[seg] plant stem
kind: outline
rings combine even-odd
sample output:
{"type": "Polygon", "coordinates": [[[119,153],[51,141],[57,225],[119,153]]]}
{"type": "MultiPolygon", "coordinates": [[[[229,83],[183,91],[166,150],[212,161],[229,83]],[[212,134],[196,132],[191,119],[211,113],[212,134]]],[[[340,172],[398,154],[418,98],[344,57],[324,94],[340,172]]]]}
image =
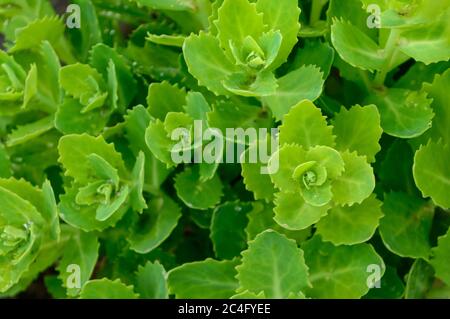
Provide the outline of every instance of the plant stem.
{"type": "Polygon", "coordinates": [[[310,25],[313,25],[319,21],[321,15],[322,9],[326,1],[322,0],[313,0],[312,2],[310,18],[310,25]]]}
{"type": "Polygon", "coordinates": [[[392,29],[389,36],[384,49],[385,55],[385,63],[381,70],[376,74],[374,81],[375,84],[380,86],[384,85],[385,80],[387,75],[389,71],[391,71],[394,60],[398,46],[397,46],[400,35],[400,31],[397,29],[392,29]]]}

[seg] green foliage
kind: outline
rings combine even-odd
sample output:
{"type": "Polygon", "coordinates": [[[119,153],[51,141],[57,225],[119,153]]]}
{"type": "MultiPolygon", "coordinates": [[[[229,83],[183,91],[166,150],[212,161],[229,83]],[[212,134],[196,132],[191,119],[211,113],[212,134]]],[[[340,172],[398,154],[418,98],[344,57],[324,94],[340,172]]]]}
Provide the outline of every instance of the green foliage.
{"type": "Polygon", "coordinates": [[[450,298],[450,218],[450,112],[448,107],[450,78],[450,1],[402,0],[277,0],[73,0],[80,8],[81,28],[71,28],[66,22],[73,17],[60,2],[47,0],[0,0],[0,32],[3,38],[0,53],[0,298],[49,294],[55,298],[119,299],[222,298],[242,299],[283,298],[450,298]],[[367,9],[375,3],[380,9],[379,20],[367,9]],[[239,134],[227,136],[227,129],[239,130],[239,134]]]}

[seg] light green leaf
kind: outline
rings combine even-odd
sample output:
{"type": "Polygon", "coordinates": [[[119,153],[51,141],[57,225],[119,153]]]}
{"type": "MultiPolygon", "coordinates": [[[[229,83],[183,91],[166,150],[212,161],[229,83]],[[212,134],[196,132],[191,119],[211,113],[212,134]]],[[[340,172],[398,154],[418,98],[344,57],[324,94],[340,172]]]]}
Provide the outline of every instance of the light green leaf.
{"type": "Polygon", "coordinates": [[[53,44],[57,43],[62,37],[64,32],[64,25],[61,19],[57,17],[44,17],[44,18],[36,20],[30,23],[26,26],[17,30],[16,31],[16,37],[14,46],[8,51],[11,53],[23,50],[35,48],[39,46],[42,41],[46,40],[53,44]]]}
{"type": "Polygon", "coordinates": [[[300,182],[296,179],[293,178],[294,173],[296,168],[300,165],[306,162],[306,151],[300,146],[295,144],[289,145],[289,144],[281,147],[279,150],[274,153],[269,161],[269,167],[273,167],[275,165],[271,163],[275,160],[278,160],[279,165],[278,169],[274,172],[270,172],[270,178],[277,188],[284,192],[290,193],[299,192],[300,190],[300,182]]]}
{"type": "Polygon", "coordinates": [[[261,36],[264,29],[263,15],[258,13],[256,9],[256,5],[246,0],[225,0],[218,11],[218,20],[214,22],[218,32],[218,38],[220,41],[221,47],[225,49],[231,58],[231,52],[230,43],[233,43],[237,47],[242,47],[245,37],[250,36],[256,40],[261,36]]]}
{"type": "Polygon", "coordinates": [[[448,285],[450,285],[450,271],[448,263],[450,259],[450,230],[443,236],[439,237],[437,247],[432,249],[432,258],[430,263],[434,268],[436,273],[436,277],[440,278],[442,280],[448,285]]]}
{"type": "Polygon", "coordinates": [[[380,116],[375,105],[370,105],[362,107],[358,105],[354,105],[351,109],[347,110],[344,108],[336,115],[332,122],[333,126],[333,131],[336,136],[336,145],[338,149],[343,150],[355,151],[361,156],[365,155],[370,163],[375,161],[375,155],[382,149],[378,142],[382,134],[382,130],[380,124],[380,116]]]}
{"type": "Polygon", "coordinates": [[[372,167],[367,162],[366,158],[362,156],[359,156],[355,153],[346,152],[340,153],[345,163],[345,168],[343,173],[332,184],[333,200],[340,205],[352,205],[356,203],[360,204],[365,199],[371,194],[375,187],[375,179],[372,167]]]}
{"type": "Polygon", "coordinates": [[[167,274],[163,266],[157,261],[153,263],[148,262],[143,266],[139,266],[136,274],[135,285],[135,289],[139,294],[141,298],[148,299],[168,299],[168,290],[166,280],[167,274]]]}
{"type": "Polygon", "coordinates": [[[254,75],[243,73],[235,73],[229,76],[223,83],[224,87],[229,91],[234,94],[246,97],[262,97],[274,95],[276,91],[278,86],[277,81],[274,75],[271,71],[264,71],[258,73],[254,79],[254,75]]]}
{"type": "Polygon", "coordinates": [[[210,236],[217,259],[231,259],[240,255],[240,252],[245,249],[247,245],[245,229],[248,223],[247,213],[252,209],[252,205],[248,203],[236,202],[227,202],[215,208],[212,216],[210,232],[210,236]]]}
{"type": "Polygon", "coordinates": [[[221,48],[218,40],[211,35],[202,32],[198,35],[192,35],[186,39],[183,48],[184,57],[186,61],[190,73],[198,80],[199,84],[204,86],[217,95],[226,95],[230,93],[223,87],[223,81],[234,72],[236,71],[236,67],[230,62],[224,52],[221,48]]]}
{"type": "Polygon", "coordinates": [[[147,208],[147,205],[144,197],[143,196],[143,191],[145,179],[145,156],[143,152],[140,152],[136,160],[136,162],[132,172],[133,186],[130,192],[130,202],[134,210],[140,212],[147,208]]]}
{"type": "Polygon", "coordinates": [[[376,199],[375,195],[371,195],[360,204],[356,204],[351,206],[337,206],[333,207],[329,210],[327,215],[320,220],[317,225],[317,233],[320,234],[324,241],[328,241],[336,245],[350,245],[362,243],[368,241],[373,235],[378,226],[380,219],[383,215],[381,208],[382,202],[376,199]]]}
{"type": "Polygon", "coordinates": [[[148,147],[155,158],[162,162],[166,164],[167,168],[176,165],[172,159],[171,152],[176,143],[169,138],[168,134],[165,129],[164,123],[157,119],[156,121],[152,121],[149,125],[145,132],[145,140],[148,147]]]}
{"type": "Polygon", "coordinates": [[[167,82],[162,82],[160,83],[152,83],[149,87],[147,99],[148,109],[149,114],[153,117],[162,121],[164,120],[168,112],[183,112],[183,106],[186,102],[186,94],[185,90],[178,88],[178,87],[167,82]]]}
{"type": "Polygon", "coordinates": [[[323,42],[317,39],[311,39],[306,41],[303,47],[299,48],[291,65],[292,69],[297,69],[302,66],[315,65],[320,68],[324,78],[326,79],[330,73],[332,65],[334,60],[335,52],[333,48],[326,42],[323,42]]]}
{"type": "Polygon", "coordinates": [[[306,296],[313,298],[349,298],[347,299],[359,298],[366,294],[369,290],[368,279],[371,273],[368,272],[369,266],[374,265],[380,267],[380,275],[384,275],[385,267],[383,260],[375,251],[371,245],[367,244],[360,244],[349,246],[334,246],[330,243],[326,243],[322,241],[320,236],[316,235],[301,246],[305,253],[305,260],[310,270],[310,280],[313,287],[306,290],[306,296]]]}
{"type": "Polygon", "coordinates": [[[263,23],[271,30],[280,30],[283,40],[277,57],[271,67],[275,69],[286,61],[291,51],[298,40],[297,35],[300,28],[299,19],[301,10],[298,6],[298,1],[294,0],[285,0],[282,5],[270,0],[258,0],[256,3],[257,12],[263,13],[263,23]]]}
{"type": "Polygon", "coordinates": [[[66,290],[67,295],[72,297],[77,296],[80,292],[80,288],[74,288],[79,283],[81,288],[90,279],[98,258],[99,243],[96,235],[92,233],[88,233],[78,230],[79,231],[74,231],[72,237],[65,246],[63,256],[57,268],[59,275],[58,277],[61,281],[66,290]],[[80,282],[75,281],[78,275],[79,275],[80,282]]]}
{"type": "Polygon", "coordinates": [[[195,9],[195,1],[193,0],[135,0],[137,3],[148,7],[155,10],[159,10],[180,11],[194,11],[195,9]]]}
{"type": "Polygon", "coordinates": [[[430,105],[433,100],[427,99],[427,93],[422,91],[412,91],[404,89],[399,89],[393,88],[382,92],[369,96],[367,101],[377,106],[381,116],[381,125],[385,133],[393,136],[403,138],[409,138],[416,137],[422,134],[431,127],[431,121],[434,115],[430,105]]]}
{"type": "Polygon", "coordinates": [[[334,19],[331,29],[331,40],[335,48],[342,59],[354,67],[369,71],[380,70],[385,62],[384,52],[379,47],[369,36],[364,33],[357,27],[347,22],[334,19]]]}
{"type": "Polygon", "coordinates": [[[59,162],[64,166],[66,175],[72,177],[77,182],[83,184],[89,182],[90,178],[90,164],[87,157],[92,154],[96,154],[104,159],[113,167],[118,170],[120,176],[126,175],[125,165],[120,154],[115,149],[113,144],[108,144],[102,136],[96,137],[90,136],[86,134],[80,135],[64,135],[59,141],[58,149],[60,155],[59,162]]]}
{"type": "Polygon", "coordinates": [[[118,279],[113,281],[104,277],[103,279],[97,279],[89,281],[84,285],[81,291],[80,296],[81,299],[136,299],[140,296],[133,291],[133,286],[127,286],[118,279]]]}
{"type": "Polygon", "coordinates": [[[450,157],[450,145],[443,145],[442,142],[437,142],[429,141],[428,145],[423,145],[416,153],[414,157],[413,173],[416,184],[422,193],[423,197],[431,197],[436,204],[444,208],[450,208],[450,199],[449,195],[450,183],[450,167],[448,161],[450,157]]]}
{"type": "Polygon", "coordinates": [[[277,299],[282,298],[286,298],[292,293],[299,293],[309,285],[308,276],[308,268],[305,264],[302,250],[298,248],[296,242],[272,230],[268,230],[256,236],[254,240],[249,243],[249,248],[242,253],[242,264],[236,267],[238,273],[237,277],[239,281],[241,291],[247,290],[256,294],[263,292],[267,298],[277,299]]]}
{"type": "Polygon", "coordinates": [[[202,298],[217,299],[224,299],[229,298],[234,295],[236,290],[239,286],[237,279],[234,277],[237,275],[235,268],[238,263],[238,260],[228,261],[218,261],[211,259],[207,259],[199,262],[186,263],[170,271],[168,275],[168,284],[170,289],[170,293],[175,295],[179,299],[198,299],[202,298]]]}
{"type": "Polygon", "coordinates": [[[311,65],[303,66],[289,73],[278,80],[278,88],[274,94],[263,98],[263,102],[267,104],[272,111],[274,116],[277,120],[281,120],[285,114],[289,112],[293,107],[301,101],[306,99],[312,101],[316,100],[321,95],[323,86],[324,85],[323,74],[318,67],[311,65]]]}
{"type": "Polygon", "coordinates": [[[291,143],[295,143],[301,145],[306,149],[318,145],[328,146],[333,147],[335,138],[332,133],[332,127],[327,125],[326,119],[322,114],[320,109],[315,106],[312,102],[305,100],[292,107],[288,114],[284,116],[283,124],[280,127],[280,131],[279,135],[280,145],[291,143]]]}
{"type": "Polygon", "coordinates": [[[51,115],[26,125],[19,126],[8,135],[6,143],[7,147],[12,147],[26,142],[34,138],[36,138],[52,129],[54,126],[54,116],[51,115]]]}
{"type": "Polygon", "coordinates": [[[318,222],[322,218],[327,215],[327,213],[330,207],[327,204],[319,207],[308,204],[299,193],[294,194],[281,192],[275,195],[275,209],[274,207],[275,215],[275,221],[281,226],[290,230],[302,230],[318,222]]]}
{"type": "Polygon", "coordinates": [[[143,151],[145,155],[145,167],[144,171],[146,183],[152,185],[155,189],[159,188],[162,183],[170,172],[166,167],[166,165],[157,159],[150,150],[146,143],[146,136],[145,131],[149,125],[151,119],[149,114],[145,108],[141,105],[139,105],[129,111],[125,118],[125,135],[128,141],[131,150],[135,156],[139,156],[139,152],[143,151]]]}
{"type": "Polygon", "coordinates": [[[400,50],[404,53],[418,61],[423,62],[426,64],[435,63],[441,61],[448,61],[450,58],[450,27],[448,22],[450,18],[450,11],[447,7],[447,11],[435,20],[420,27],[411,30],[407,30],[401,34],[400,45],[400,50]]]}
{"type": "Polygon", "coordinates": [[[175,178],[175,187],[178,196],[188,207],[196,209],[205,210],[213,207],[219,203],[223,193],[222,189],[223,187],[220,179],[216,174],[212,179],[204,181],[200,180],[198,169],[187,167],[183,172],[178,174],[175,178]]]}
{"type": "Polygon", "coordinates": [[[165,195],[149,200],[148,207],[141,215],[137,216],[131,230],[131,235],[127,238],[130,243],[130,248],[138,253],[143,254],[150,252],[159,246],[172,232],[176,226],[181,215],[180,207],[169,197],[165,195]]]}
{"type": "Polygon", "coordinates": [[[421,199],[402,193],[393,193],[386,194],[382,209],[385,215],[380,222],[380,233],[384,243],[388,249],[400,256],[404,257],[421,258],[428,259],[431,247],[430,240],[430,234],[434,213],[433,207],[421,199]]]}
{"type": "Polygon", "coordinates": [[[148,33],[146,39],[146,40],[156,44],[165,45],[165,46],[182,47],[186,38],[185,36],[179,35],[164,35],[166,34],[160,35],[152,34],[148,33]]]}

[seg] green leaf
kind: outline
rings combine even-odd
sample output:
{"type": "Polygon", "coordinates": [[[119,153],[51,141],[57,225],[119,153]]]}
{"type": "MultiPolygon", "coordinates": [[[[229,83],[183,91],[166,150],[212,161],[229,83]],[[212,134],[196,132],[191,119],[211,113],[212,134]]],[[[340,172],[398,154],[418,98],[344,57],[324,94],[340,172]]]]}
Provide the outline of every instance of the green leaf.
{"type": "Polygon", "coordinates": [[[278,86],[277,81],[273,73],[269,71],[264,71],[257,74],[256,76],[243,73],[236,73],[230,76],[223,82],[223,86],[229,91],[234,94],[246,97],[262,97],[274,95],[278,86]]]}
{"type": "Polygon", "coordinates": [[[402,89],[397,89],[393,88],[380,93],[369,96],[367,100],[370,103],[376,104],[381,116],[381,125],[385,133],[393,136],[403,138],[409,138],[416,137],[422,134],[431,127],[431,121],[434,116],[433,112],[430,106],[431,100],[427,98],[427,93],[422,91],[413,91],[402,89]]]}
{"type": "Polygon", "coordinates": [[[59,275],[58,277],[61,281],[66,290],[67,295],[72,297],[77,296],[80,292],[81,288],[90,278],[94,270],[98,257],[99,243],[95,234],[91,233],[86,233],[82,231],[76,231],[64,248],[63,256],[57,268],[59,275]],[[75,278],[79,275],[79,283],[75,278]],[[76,284],[80,284],[79,288],[76,288],[76,284]]]}
{"type": "Polygon", "coordinates": [[[230,93],[223,87],[223,81],[236,70],[236,67],[230,62],[224,52],[221,48],[218,39],[201,31],[199,35],[192,35],[186,39],[183,48],[184,57],[190,72],[198,81],[200,85],[204,86],[217,95],[226,95],[230,93]]]}
{"type": "Polygon", "coordinates": [[[146,39],[146,40],[151,42],[157,44],[176,47],[182,47],[186,38],[185,36],[179,35],[160,35],[152,34],[148,33],[146,39]]]}
{"type": "Polygon", "coordinates": [[[300,29],[299,18],[301,10],[298,6],[298,1],[294,0],[288,0],[284,1],[282,6],[275,2],[270,0],[258,0],[256,3],[257,12],[263,13],[263,23],[268,26],[269,29],[274,30],[280,30],[283,40],[276,59],[271,67],[275,69],[286,61],[291,51],[298,40],[297,35],[300,29]]]}
{"type": "Polygon", "coordinates": [[[272,230],[268,230],[256,236],[254,240],[249,243],[249,248],[242,253],[242,264],[236,267],[238,273],[237,277],[239,281],[241,291],[247,290],[256,294],[263,292],[267,298],[277,299],[282,298],[286,298],[292,293],[296,294],[300,292],[309,285],[308,276],[308,268],[305,264],[302,250],[298,248],[295,242],[272,230]]]}
{"type": "Polygon", "coordinates": [[[447,9],[444,14],[443,14],[435,20],[420,27],[411,30],[407,30],[401,34],[400,44],[399,46],[401,51],[416,60],[428,64],[443,61],[448,61],[450,57],[450,38],[449,40],[450,28],[448,22],[450,15],[450,10],[447,9]]]}
{"type": "Polygon", "coordinates": [[[409,272],[406,277],[405,299],[423,299],[426,295],[430,289],[435,279],[434,276],[434,271],[432,266],[422,259],[416,259],[413,264],[409,272]]]}
{"type": "Polygon", "coordinates": [[[82,114],[83,105],[76,99],[66,97],[62,103],[60,104],[55,116],[55,127],[61,132],[65,134],[79,134],[86,133],[96,135],[105,127],[109,117],[109,113],[102,110],[98,109],[82,114]]]}
{"type": "Polygon", "coordinates": [[[11,176],[11,163],[7,152],[4,146],[0,142],[0,177],[5,178],[7,178],[11,176]]]}
{"type": "Polygon", "coordinates": [[[332,184],[333,200],[340,205],[352,205],[356,203],[360,204],[365,199],[371,194],[375,187],[375,179],[372,167],[367,162],[365,157],[359,156],[355,153],[347,152],[340,153],[345,163],[345,168],[343,173],[332,184]]]}
{"type": "Polygon", "coordinates": [[[177,299],[199,299],[203,298],[218,299],[224,299],[229,298],[234,295],[236,290],[239,286],[238,282],[235,277],[236,273],[235,267],[238,263],[237,260],[229,261],[218,261],[211,259],[207,259],[199,262],[186,263],[170,271],[168,275],[168,282],[170,293],[175,295],[177,299]]]}
{"type": "Polygon", "coordinates": [[[283,124],[280,127],[280,131],[279,135],[280,145],[294,143],[301,145],[307,149],[317,145],[321,145],[333,147],[335,138],[332,133],[332,127],[327,125],[326,119],[321,112],[312,102],[305,100],[292,107],[288,114],[284,116],[283,124]]]}
{"type": "Polygon", "coordinates": [[[436,273],[436,277],[440,278],[442,280],[448,285],[450,285],[450,270],[448,266],[448,262],[450,259],[450,229],[446,235],[439,237],[437,247],[432,249],[432,258],[430,263],[434,268],[436,273]]]}
{"type": "Polygon", "coordinates": [[[349,246],[333,246],[332,244],[323,242],[320,236],[316,235],[301,246],[305,253],[305,261],[309,268],[310,276],[312,287],[307,289],[305,293],[307,297],[314,298],[349,298],[347,299],[359,298],[366,294],[369,290],[369,277],[371,274],[368,270],[370,265],[374,265],[380,267],[380,276],[384,275],[385,267],[383,260],[375,251],[371,245],[367,244],[360,244],[349,246]]]}
{"type": "Polygon", "coordinates": [[[450,87],[450,70],[446,70],[442,75],[436,75],[431,84],[425,83],[423,89],[428,93],[428,97],[433,100],[431,106],[435,115],[433,119],[431,128],[418,138],[423,141],[423,145],[427,143],[429,138],[431,138],[435,141],[442,139],[445,144],[450,144],[450,126],[447,124],[450,123],[450,112],[447,106],[448,96],[447,88],[450,87]]]}
{"type": "Polygon", "coordinates": [[[326,79],[330,73],[332,65],[334,60],[335,52],[333,48],[326,42],[322,42],[316,39],[311,39],[306,41],[303,47],[299,48],[291,65],[292,69],[297,69],[303,66],[314,65],[320,68],[324,78],[326,79]]]}
{"type": "Polygon", "coordinates": [[[183,111],[183,106],[186,102],[186,92],[182,89],[180,89],[176,86],[172,85],[167,82],[162,82],[160,83],[152,83],[149,87],[147,99],[148,109],[149,114],[153,117],[162,121],[163,122],[168,112],[179,112],[183,111]]]}
{"type": "Polygon", "coordinates": [[[302,230],[318,222],[322,218],[327,215],[327,213],[330,207],[327,204],[319,207],[310,205],[303,199],[301,195],[297,193],[295,194],[281,192],[276,194],[275,195],[275,209],[274,207],[275,215],[275,221],[281,226],[290,230],[302,230]]]}
{"type": "Polygon", "coordinates": [[[145,176],[144,180],[155,188],[158,188],[167,177],[170,171],[166,169],[166,165],[157,159],[155,157],[146,144],[146,136],[145,131],[149,125],[151,119],[149,114],[145,108],[141,105],[139,105],[129,111],[125,118],[125,135],[128,141],[130,148],[135,156],[139,156],[140,152],[144,151],[145,157],[145,167],[144,172],[145,176]]]}
{"type": "Polygon", "coordinates": [[[320,220],[317,225],[317,233],[320,234],[324,241],[328,241],[336,245],[350,245],[362,243],[367,241],[372,237],[376,230],[383,215],[381,208],[382,202],[376,199],[375,195],[371,195],[360,204],[356,204],[351,206],[337,206],[333,207],[329,210],[327,215],[320,220]]]}
{"type": "Polygon", "coordinates": [[[385,215],[380,222],[380,234],[387,248],[396,254],[403,257],[421,258],[428,259],[431,247],[430,242],[430,234],[434,213],[433,207],[421,199],[402,193],[394,193],[386,194],[384,203],[382,209],[385,215]]]}
{"type": "Polygon", "coordinates": [[[33,48],[38,47],[42,41],[46,40],[53,44],[57,43],[63,35],[64,31],[64,25],[61,19],[56,17],[45,17],[42,19],[36,20],[24,27],[16,30],[16,40],[14,45],[9,51],[10,53],[33,48]]]}
{"type": "Polygon", "coordinates": [[[149,125],[145,132],[145,140],[148,147],[155,158],[162,162],[166,164],[167,168],[175,165],[174,161],[172,160],[171,151],[176,144],[175,141],[171,140],[168,135],[164,127],[164,123],[157,119],[156,121],[152,121],[149,125]]]}
{"type": "Polygon", "coordinates": [[[427,145],[423,145],[416,153],[414,157],[413,173],[416,184],[422,193],[423,197],[431,197],[436,204],[444,208],[450,208],[450,200],[448,195],[448,191],[450,184],[450,168],[447,161],[450,155],[450,149],[449,145],[443,145],[442,142],[434,142],[430,141],[427,145]]]}
{"type": "Polygon", "coordinates": [[[334,19],[331,28],[331,40],[335,48],[342,59],[354,67],[360,68],[364,70],[374,71],[375,70],[381,70],[385,62],[384,52],[379,47],[369,36],[364,33],[357,27],[347,22],[334,19]]]}
{"type": "Polygon", "coordinates": [[[380,281],[380,287],[371,289],[368,294],[363,297],[366,299],[397,299],[402,298],[405,292],[405,285],[402,280],[397,273],[396,268],[390,266],[386,266],[386,270],[383,276],[380,281]]]}
{"type": "Polygon", "coordinates": [[[182,11],[191,11],[195,10],[195,1],[193,0],[135,0],[136,2],[140,4],[148,7],[152,9],[159,10],[182,11]]]}
{"type": "Polygon", "coordinates": [[[343,150],[355,151],[361,156],[365,155],[370,163],[375,161],[375,155],[382,149],[378,142],[382,134],[382,130],[380,124],[380,116],[375,105],[370,105],[362,107],[357,104],[350,109],[341,108],[341,110],[335,117],[332,122],[333,124],[333,131],[336,136],[336,145],[338,149],[343,150]]]}
{"type": "Polygon", "coordinates": [[[135,288],[136,292],[138,292],[141,298],[148,299],[168,299],[168,290],[166,280],[167,274],[163,266],[157,261],[153,263],[148,262],[143,266],[139,266],[137,273],[136,271],[135,288]]]}
{"type": "Polygon", "coordinates": [[[227,202],[215,208],[211,222],[210,236],[217,259],[232,259],[240,255],[240,252],[245,249],[247,245],[245,229],[248,223],[247,213],[252,209],[251,204],[239,202],[227,202]]]}
{"type": "Polygon", "coordinates": [[[126,175],[125,165],[120,154],[115,150],[114,145],[106,143],[106,142],[102,136],[96,137],[90,136],[86,134],[80,135],[64,135],[59,141],[58,149],[60,155],[59,162],[64,166],[66,175],[72,177],[77,182],[83,184],[89,182],[90,176],[90,164],[87,157],[92,154],[96,154],[106,160],[110,165],[118,170],[120,176],[126,175]]]}
{"type": "Polygon", "coordinates": [[[50,115],[34,122],[29,124],[23,125],[18,127],[13,131],[9,134],[7,139],[6,144],[9,148],[26,142],[32,139],[36,138],[52,129],[54,126],[54,117],[50,115]]]}
{"type": "Polygon", "coordinates": [[[301,146],[294,144],[290,145],[285,145],[281,147],[278,151],[273,154],[269,162],[269,167],[273,167],[272,161],[277,159],[279,163],[278,168],[275,172],[270,172],[270,178],[277,188],[284,192],[292,193],[300,191],[300,184],[298,180],[293,178],[294,172],[297,167],[303,163],[307,162],[306,157],[306,152],[301,146]]]}
{"type": "Polygon", "coordinates": [[[310,65],[306,66],[303,66],[278,79],[278,87],[273,95],[265,97],[262,99],[272,111],[277,120],[281,120],[283,116],[289,112],[293,107],[301,101],[306,99],[312,101],[316,100],[321,95],[323,86],[324,85],[323,74],[317,66],[310,65]]]}
{"type": "Polygon", "coordinates": [[[216,174],[212,179],[204,181],[200,180],[198,169],[188,167],[183,172],[178,174],[175,178],[175,188],[178,196],[188,207],[196,209],[205,210],[213,207],[219,203],[223,193],[222,189],[223,187],[220,179],[216,174]]]}
{"type": "Polygon", "coordinates": [[[220,41],[221,47],[225,49],[231,58],[231,52],[230,43],[233,43],[237,47],[241,47],[244,41],[247,36],[257,39],[261,36],[264,29],[263,15],[258,13],[256,9],[256,5],[246,0],[224,0],[222,5],[218,11],[218,20],[214,22],[218,32],[218,38],[220,41]]]}
{"type": "Polygon", "coordinates": [[[130,248],[135,251],[142,254],[150,252],[159,246],[164,241],[168,238],[176,226],[181,215],[180,207],[169,197],[165,195],[153,199],[148,202],[148,207],[141,215],[137,216],[135,221],[132,227],[130,236],[127,238],[130,243],[130,248]]]}
{"type": "Polygon", "coordinates": [[[140,152],[138,156],[134,167],[132,172],[133,186],[130,192],[130,200],[132,207],[135,211],[141,212],[148,207],[147,206],[145,199],[143,196],[143,191],[145,179],[145,156],[143,152],[140,152]]]}
{"type": "Polygon", "coordinates": [[[118,279],[113,281],[104,277],[103,279],[99,279],[88,281],[83,287],[80,294],[80,299],[136,299],[140,296],[133,291],[133,286],[127,286],[118,279]]]}

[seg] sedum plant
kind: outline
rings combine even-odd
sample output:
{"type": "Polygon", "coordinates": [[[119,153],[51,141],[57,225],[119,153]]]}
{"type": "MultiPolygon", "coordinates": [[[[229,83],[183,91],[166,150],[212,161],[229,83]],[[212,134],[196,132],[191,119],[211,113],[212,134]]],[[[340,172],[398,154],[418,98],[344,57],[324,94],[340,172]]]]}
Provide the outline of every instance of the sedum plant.
{"type": "Polygon", "coordinates": [[[450,115],[448,108],[450,77],[449,0],[397,0],[265,0],[74,0],[67,3],[44,0],[0,0],[0,32],[2,36],[0,55],[0,297],[167,299],[171,298],[294,299],[317,298],[450,298],[450,203],[449,199],[450,115]]]}

